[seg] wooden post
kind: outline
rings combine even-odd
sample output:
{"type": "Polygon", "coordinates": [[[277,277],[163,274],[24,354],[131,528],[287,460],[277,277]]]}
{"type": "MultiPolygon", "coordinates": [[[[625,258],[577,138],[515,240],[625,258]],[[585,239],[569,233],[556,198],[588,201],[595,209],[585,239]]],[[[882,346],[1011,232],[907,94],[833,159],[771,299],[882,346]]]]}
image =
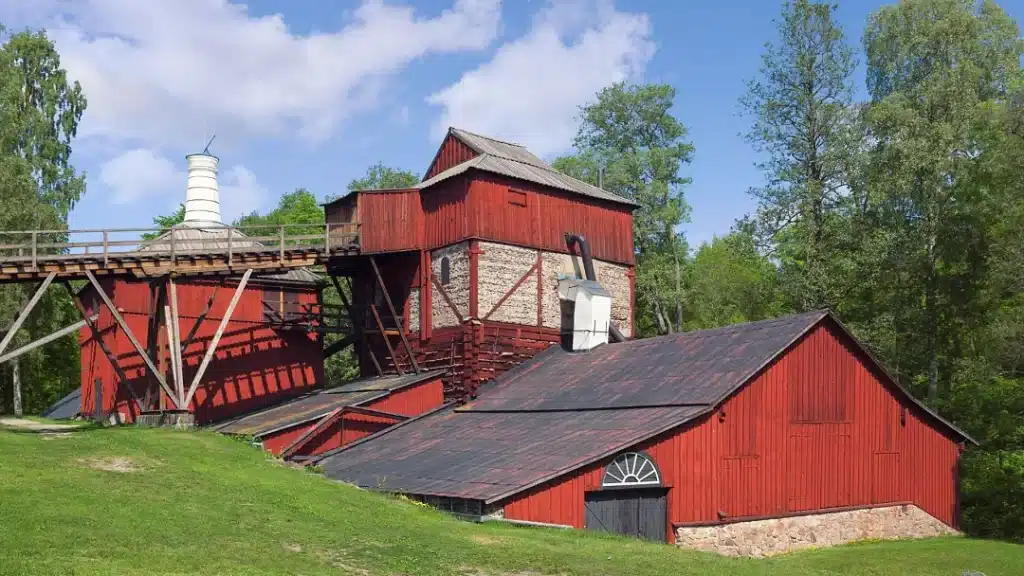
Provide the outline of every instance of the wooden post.
{"type": "MultiPolygon", "coordinates": [[[[90,270],[83,270],[86,276],[111,313],[113,317],[128,339],[138,353],[142,358],[153,375],[156,377],[159,384],[170,397],[174,398],[174,393],[158,370],[152,360],[140,344],[119,312],[90,270]]],[[[184,407],[177,407],[184,410],[184,407]]]]}
{"type": "Polygon", "coordinates": [[[396,369],[399,375],[404,375],[404,372],[401,367],[394,349],[389,340],[375,304],[371,303],[369,306],[388,351],[388,352],[394,363],[396,369]]]}
{"type": "Polygon", "coordinates": [[[14,416],[20,419],[23,415],[22,398],[22,393],[20,377],[20,363],[16,360],[12,367],[13,406],[14,416]]]}
{"type": "Polygon", "coordinates": [[[330,256],[330,223],[325,223],[325,256],[330,256]]]}
{"type": "Polygon", "coordinates": [[[178,393],[178,400],[180,400],[182,405],[187,406],[184,400],[185,394],[183,368],[183,351],[181,345],[179,308],[177,303],[176,286],[172,276],[168,276],[168,284],[171,316],[170,323],[172,330],[176,375],[176,386],[178,393]]]}
{"type": "MultiPolygon", "coordinates": [[[[340,284],[335,276],[330,275],[331,280],[338,292],[343,305],[348,313],[357,337],[370,358],[373,365],[378,376],[383,376],[383,370],[375,354],[366,341],[361,318],[357,319],[357,315],[353,306],[348,300],[340,284]]],[[[349,286],[351,291],[351,282],[349,286]]]]}
{"type": "Polygon", "coordinates": [[[233,228],[229,227],[228,229],[227,238],[228,260],[228,266],[231,267],[233,259],[232,240],[232,236],[233,228]]]}
{"type": "Polygon", "coordinates": [[[37,257],[38,233],[34,230],[31,235],[31,239],[32,247],[31,245],[32,261],[32,270],[34,271],[38,269],[37,264],[37,257]]]}
{"type": "Polygon", "coordinates": [[[183,387],[180,376],[178,373],[178,366],[177,355],[175,351],[173,328],[172,326],[173,318],[169,305],[165,305],[164,310],[165,325],[164,325],[166,333],[168,354],[171,371],[171,378],[176,386],[172,396],[176,405],[181,409],[181,398],[177,393],[177,389],[183,387]]]}
{"type": "MultiPolygon", "coordinates": [[[[420,368],[416,360],[415,355],[406,335],[402,317],[398,316],[374,257],[370,255],[369,259],[379,285],[383,293],[388,308],[397,324],[403,345],[409,355],[412,366],[416,373],[420,373],[420,368]]],[[[395,360],[397,366],[397,357],[395,360]]]]}
{"type": "Polygon", "coordinates": [[[285,256],[285,228],[282,223],[279,230],[280,235],[279,244],[280,258],[282,264],[285,256]]]}
{"type": "Polygon", "coordinates": [[[19,312],[14,321],[3,338],[0,342],[0,355],[4,352],[27,317],[39,301],[45,291],[56,276],[56,272],[51,272],[43,281],[25,307],[19,312]]]}
{"type": "Polygon", "coordinates": [[[189,405],[210,361],[223,334],[238,302],[253,271],[252,269],[247,269],[240,281],[225,313],[197,371],[189,388],[184,402],[185,406],[189,405]]]}
{"type": "Polygon", "coordinates": [[[109,260],[108,231],[104,229],[103,234],[103,256],[104,268],[109,268],[109,260]]]}

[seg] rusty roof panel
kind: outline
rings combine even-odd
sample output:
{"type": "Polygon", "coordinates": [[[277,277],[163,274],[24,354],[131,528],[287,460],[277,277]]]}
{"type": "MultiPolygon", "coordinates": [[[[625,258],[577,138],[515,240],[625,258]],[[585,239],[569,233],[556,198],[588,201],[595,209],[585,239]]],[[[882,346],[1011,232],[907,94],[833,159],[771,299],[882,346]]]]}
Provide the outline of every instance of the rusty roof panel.
{"type": "Polygon", "coordinates": [[[459,411],[525,411],[578,410],[714,404],[737,388],[825,316],[825,312],[813,312],[770,320],[602,346],[586,353],[569,353],[555,345],[530,361],[502,376],[478,400],[460,408],[459,411]]]}
{"type": "Polygon", "coordinates": [[[488,413],[459,412],[449,409],[406,426],[398,427],[372,441],[354,445],[319,462],[327,476],[368,488],[405,493],[455,497],[490,502],[611,454],[622,446],[628,446],[670,427],[680,425],[703,411],[699,406],[578,412],[488,413]]]}
{"type": "Polygon", "coordinates": [[[329,389],[316,391],[285,402],[276,406],[243,416],[218,426],[215,430],[222,433],[257,437],[323,417],[335,409],[345,406],[357,406],[388,395],[392,392],[414,384],[426,381],[440,376],[444,372],[436,370],[417,374],[358,379],[329,389]]]}

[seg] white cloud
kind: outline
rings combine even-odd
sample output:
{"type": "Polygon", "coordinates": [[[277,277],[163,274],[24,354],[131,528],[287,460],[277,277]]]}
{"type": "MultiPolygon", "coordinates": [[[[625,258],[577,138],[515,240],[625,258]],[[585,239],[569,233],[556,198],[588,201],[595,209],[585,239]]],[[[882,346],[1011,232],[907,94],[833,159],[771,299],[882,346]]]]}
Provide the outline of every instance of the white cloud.
{"type": "Polygon", "coordinates": [[[413,8],[377,0],[366,0],[353,12],[347,25],[335,33],[292,34],[281,16],[253,17],[245,6],[221,0],[83,0],[73,3],[39,2],[31,19],[24,3],[0,0],[0,20],[12,14],[22,21],[46,25],[72,78],[80,80],[90,103],[79,134],[164,146],[195,147],[209,131],[219,133],[219,139],[243,139],[250,136],[290,134],[297,128],[301,136],[315,140],[331,136],[348,114],[374,103],[383,77],[399,71],[416,59],[429,54],[483,49],[496,37],[501,0],[455,0],[452,7],[432,17],[417,16],[413,8]]]}
{"type": "Polygon", "coordinates": [[[144,198],[150,198],[172,194],[177,182],[184,191],[185,178],[184,173],[177,171],[173,163],[167,158],[153,149],[130,149],[100,166],[99,179],[113,194],[109,201],[113,204],[129,204],[144,198]]]}
{"type": "Polygon", "coordinates": [[[576,129],[579,106],[591,101],[599,90],[615,82],[636,78],[642,74],[654,51],[649,20],[646,15],[619,12],[608,2],[583,0],[554,3],[539,15],[526,35],[499,48],[492,60],[465,74],[455,83],[428,97],[428,103],[444,107],[441,116],[433,127],[433,138],[440,138],[450,125],[522,143],[542,157],[568,151],[576,129]]]}
{"type": "MultiPolygon", "coordinates": [[[[180,166],[157,151],[143,148],[129,150],[106,162],[100,167],[99,180],[113,193],[108,202],[118,205],[146,202],[153,204],[156,212],[173,209],[185,200],[187,181],[186,162],[182,160],[180,166]]],[[[218,168],[218,182],[222,221],[230,222],[253,211],[267,208],[270,192],[258,180],[255,174],[244,166],[237,164],[218,168]]]]}

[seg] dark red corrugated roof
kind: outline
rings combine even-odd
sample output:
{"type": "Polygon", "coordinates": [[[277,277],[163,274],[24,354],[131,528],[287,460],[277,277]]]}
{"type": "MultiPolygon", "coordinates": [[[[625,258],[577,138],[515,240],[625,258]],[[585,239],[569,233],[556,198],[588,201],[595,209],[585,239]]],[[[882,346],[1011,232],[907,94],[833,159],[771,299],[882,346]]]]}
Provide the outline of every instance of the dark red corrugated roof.
{"type": "MultiPolygon", "coordinates": [[[[456,497],[493,503],[656,436],[711,411],[821,321],[832,316],[825,310],[762,321],[603,346],[586,353],[567,353],[556,345],[480,389],[480,397],[471,404],[446,410],[380,433],[373,439],[340,450],[320,462],[327,476],[370,488],[411,494],[456,497]]],[[[897,386],[905,395],[961,437],[970,438],[926,408],[897,386]]]]}

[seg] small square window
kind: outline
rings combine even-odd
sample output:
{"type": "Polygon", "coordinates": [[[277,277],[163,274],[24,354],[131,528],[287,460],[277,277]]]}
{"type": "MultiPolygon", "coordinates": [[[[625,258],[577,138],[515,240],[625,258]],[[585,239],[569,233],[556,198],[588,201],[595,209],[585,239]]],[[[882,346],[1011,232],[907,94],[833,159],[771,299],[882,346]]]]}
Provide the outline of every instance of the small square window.
{"type": "Polygon", "coordinates": [[[523,191],[512,189],[508,189],[508,199],[509,203],[516,206],[520,206],[525,207],[527,204],[527,194],[523,191]]]}

